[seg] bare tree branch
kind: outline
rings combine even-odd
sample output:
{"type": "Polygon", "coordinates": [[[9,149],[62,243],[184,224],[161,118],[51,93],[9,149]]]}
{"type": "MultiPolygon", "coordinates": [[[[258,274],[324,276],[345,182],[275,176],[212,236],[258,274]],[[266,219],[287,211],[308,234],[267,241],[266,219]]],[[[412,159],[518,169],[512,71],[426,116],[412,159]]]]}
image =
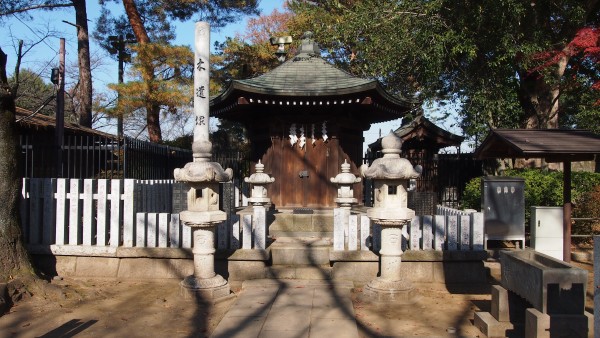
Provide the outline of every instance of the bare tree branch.
{"type": "Polygon", "coordinates": [[[31,10],[44,9],[50,9],[59,8],[72,7],[73,5],[72,3],[58,4],[49,4],[45,3],[43,4],[35,5],[19,8],[18,8],[4,12],[0,12],[0,16],[4,16],[23,13],[31,10]]]}

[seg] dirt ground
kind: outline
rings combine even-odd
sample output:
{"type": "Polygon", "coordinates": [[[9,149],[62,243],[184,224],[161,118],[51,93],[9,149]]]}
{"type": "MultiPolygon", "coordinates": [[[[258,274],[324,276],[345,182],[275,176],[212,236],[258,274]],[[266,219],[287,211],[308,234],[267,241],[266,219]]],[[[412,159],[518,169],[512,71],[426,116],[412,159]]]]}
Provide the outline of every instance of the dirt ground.
{"type": "MultiPolygon", "coordinates": [[[[52,281],[48,284],[30,288],[33,296],[27,297],[13,306],[10,311],[0,318],[0,338],[9,337],[208,337],[235,300],[235,296],[213,305],[197,300],[186,300],[179,294],[179,280],[163,280],[150,282],[130,281],[65,279],[52,281]]],[[[409,336],[464,337],[486,337],[473,326],[474,311],[490,311],[489,287],[471,288],[456,287],[449,290],[442,285],[417,285],[417,302],[409,306],[384,306],[361,302],[358,297],[362,290],[358,287],[352,294],[359,334],[363,337],[409,336]]],[[[490,282],[495,283],[499,277],[499,263],[485,263],[491,270],[490,282]]],[[[587,308],[590,313],[593,308],[593,274],[590,273],[587,308]]],[[[573,263],[592,272],[594,266],[589,262],[575,262],[573,263]]],[[[240,293],[241,283],[231,284],[233,294],[240,293]]],[[[517,329],[509,337],[520,337],[517,329]]]]}

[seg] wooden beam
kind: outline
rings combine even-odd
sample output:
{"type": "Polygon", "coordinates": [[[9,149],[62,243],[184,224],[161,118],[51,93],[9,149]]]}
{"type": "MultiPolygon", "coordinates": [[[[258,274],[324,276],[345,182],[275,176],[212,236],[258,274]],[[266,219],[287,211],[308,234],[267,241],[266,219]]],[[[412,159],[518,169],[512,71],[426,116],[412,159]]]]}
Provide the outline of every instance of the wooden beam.
{"type": "Polygon", "coordinates": [[[567,161],[563,162],[564,167],[563,174],[563,237],[563,259],[566,263],[571,261],[571,222],[572,224],[571,215],[572,208],[571,201],[571,162],[567,161]]]}

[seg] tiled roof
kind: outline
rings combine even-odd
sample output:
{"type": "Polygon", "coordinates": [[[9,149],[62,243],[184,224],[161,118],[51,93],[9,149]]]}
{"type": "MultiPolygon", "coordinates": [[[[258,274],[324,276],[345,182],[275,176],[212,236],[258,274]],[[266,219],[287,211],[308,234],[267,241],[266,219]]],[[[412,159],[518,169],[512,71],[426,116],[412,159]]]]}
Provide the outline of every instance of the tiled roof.
{"type": "Polygon", "coordinates": [[[296,55],[269,72],[254,78],[231,81],[224,91],[210,100],[211,116],[239,121],[251,119],[256,114],[286,114],[293,115],[301,113],[306,117],[326,115],[331,117],[336,114],[352,115],[367,123],[383,122],[399,118],[415,107],[419,106],[421,102],[393,95],[385,91],[376,79],[366,79],[355,76],[337,68],[320,57],[320,48],[310,37],[305,37],[296,55]]]}
{"type": "Polygon", "coordinates": [[[298,54],[273,70],[267,73],[254,78],[234,81],[248,89],[271,94],[302,96],[323,96],[350,93],[366,89],[374,88],[377,84],[376,80],[359,78],[334,67],[319,56],[319,47],[312,40],[304,39],[298,54]]]}

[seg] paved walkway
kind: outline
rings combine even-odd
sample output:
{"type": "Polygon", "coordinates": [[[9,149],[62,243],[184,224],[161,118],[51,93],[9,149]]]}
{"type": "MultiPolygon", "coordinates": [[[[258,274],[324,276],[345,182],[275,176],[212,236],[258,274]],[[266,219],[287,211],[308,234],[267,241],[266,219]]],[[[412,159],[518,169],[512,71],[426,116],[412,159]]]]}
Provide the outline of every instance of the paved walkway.
{"type": "Polygon", "coordinates": [[[358,337],[358,333],[353,306],[350,298],[351,294],[352,283],[326,280],[277,280],[263,279],[243,281],[242,289],[236,301],[214,331],[211,337],[216,338],[242,337],[246,338],[255,337],[266,338],[270,337],[285,338],[324,337],[328,338],[337,337],[345,337],[349,338],[358,337]]]}

